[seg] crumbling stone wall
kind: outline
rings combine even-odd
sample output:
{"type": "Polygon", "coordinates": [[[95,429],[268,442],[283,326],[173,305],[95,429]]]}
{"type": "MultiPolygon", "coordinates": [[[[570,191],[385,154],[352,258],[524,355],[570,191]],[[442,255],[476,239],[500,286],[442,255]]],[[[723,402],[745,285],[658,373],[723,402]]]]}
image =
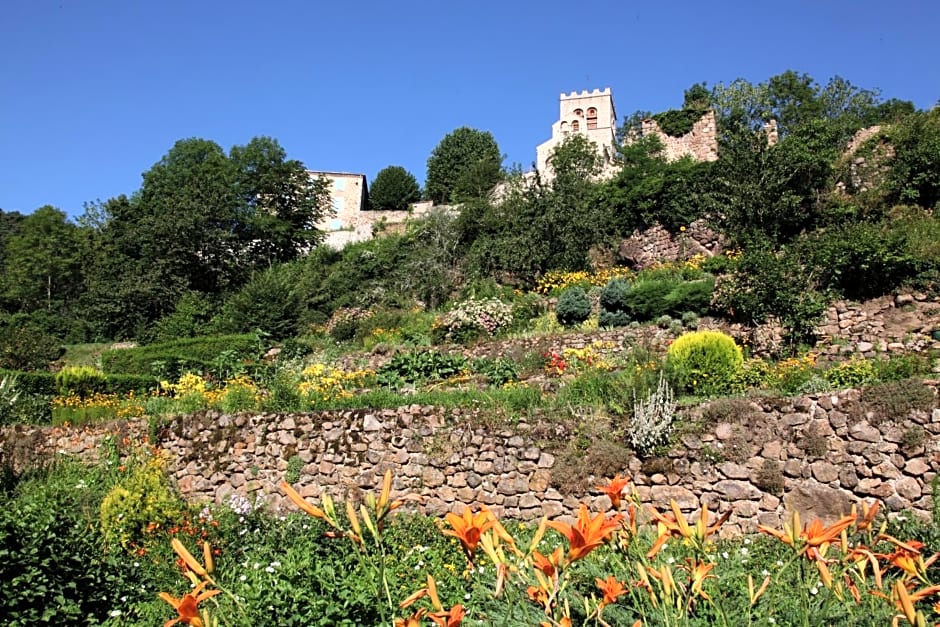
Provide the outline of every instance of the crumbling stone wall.
{"type": "Polygon", "coordinates": [[[698,161],[716,161],[718,157],[717,122],[714,110],[708,110],[693,126],[690,132],[680,137],[672,137],[663,132],[656,120],[649,118],[641,122],[642,136],[657,135],[664,146],[666,160],[673,161],[688,156],[698,161]]]}
{"type": "Polygon", "coordinates": [[[658,225],[644,231],[637,230],[628,238],[622,241],[618,249],[618,256],[623,264],[636,268],[643,268],[657,262],[680,260],[685,260],[697,255],[710,256],[721,253],[724,249],[720,235],[709,226],[706,220],[700,219],[691,223],[682,231],[676,234],[671,233],[663,227],[658,225]]]}

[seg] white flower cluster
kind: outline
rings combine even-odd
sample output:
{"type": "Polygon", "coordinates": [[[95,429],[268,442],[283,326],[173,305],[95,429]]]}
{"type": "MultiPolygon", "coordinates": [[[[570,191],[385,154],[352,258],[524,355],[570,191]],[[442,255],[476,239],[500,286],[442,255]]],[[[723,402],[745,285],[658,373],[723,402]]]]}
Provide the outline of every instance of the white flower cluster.
{"type": "Polygon", "coordinates": [[[251,513],[253,509],[252,504],[248,498],[239,494],[231,494],[228,505],[233,512],[243,516],[251,513]]]}
{"type": "Polygon", "coordinates": [[[446,336],[450,339],[458,339],[469,332],[480,331],[491,336],[508,327],[512,322],[512,305],[503,302],[495,298],[490,298],[481,300],[471,299],[460,302],[450,311],[441,316],[436,324],[446,330],[446,336]]]}

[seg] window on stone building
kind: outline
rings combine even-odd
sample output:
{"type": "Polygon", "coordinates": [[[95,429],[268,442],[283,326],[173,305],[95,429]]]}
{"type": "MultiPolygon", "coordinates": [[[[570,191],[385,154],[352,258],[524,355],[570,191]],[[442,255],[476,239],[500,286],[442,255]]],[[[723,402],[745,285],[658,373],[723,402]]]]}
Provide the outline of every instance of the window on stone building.
{"type": "Polygon", "coordinates": [[[569,130],[567,121],[562,121],[560,127],[562,134],[567,134],[569,130]]]}
{"type": "Polygon", "coordinates": [[[587,110],[587,126],[588,130],[595,129],[597,128],[597,109],[592,107],[587,110]]]}
{"type": "Polygon", "coordinates": [[[574,131],[579,131],[579,122],[578,120],[574,120],[571,125],[571,129],[574,131]]]}
{"type": "Polygon", "coordinates": [[[583,110],[579,108],[579,109],[574,110],[574,115],[578,117],[583,117],[584,115],[583,110]]]}

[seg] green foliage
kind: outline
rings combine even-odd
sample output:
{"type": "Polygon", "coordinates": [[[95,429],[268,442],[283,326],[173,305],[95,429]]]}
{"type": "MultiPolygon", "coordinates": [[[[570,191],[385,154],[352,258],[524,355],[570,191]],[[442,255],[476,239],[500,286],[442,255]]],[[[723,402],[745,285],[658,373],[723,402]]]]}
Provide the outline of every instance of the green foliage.
{"type": "Polygon", "coordinates": [[[874,361],[877,380],[881,382],[888,382],[897,381],[919,376],[924,376],[931,372],[931,359],[929,355],[918,353],[910,353],[901,355],[893,355],[888,358],[874,361]]]}
{"type": "Polygon", "coordinates": [[[676,286],[676,282],[665,280],[644,280],[633,284],[628,293],[628,312],[632,318],[640,322],[650,321],[668,313],[669,307],[666,299],[676,286]]]}
{"type": "Polygon", "coordinates": [[[24,626],[37,624],[78,625],[101,624],[115,606],[115,600],[127,595],[136,597],[139,583],[135,578],[135,572],[120,561],[122,556],[113,551],[103,550],[100,533],[94,514],[107,486],[107,475],[99,469],[63,462],[43,470],[16,477],[13,485],[0,487],[3,506],[0,510],[0,577],[4,582],[4,592],[0,597],[0,612],[6,625],[24,626]]]}
{"type": "Polygon", "coordinates": [[[281,264],[253,275],[235,294],[226,300],[222,307],[215,325],[220,333],[247,333],[260,330],[274,339],[282,339],[295,334],[298,329],[298,319],[301,302],[301,295],[296,288],[298,271],[292,264],[281,264]]]}
{"type": "Polygon", "coordinates": [[[719,331],[702,330],[688,333],[675,340],[667,349],[666,364],[672,378],[679,389],[696,394],[705,395],[725,393],[731,388],[731,381],[743,364],[743,351],[731,337],[719,331]]]}
{"type": "Polygon", "coordinates": [[[626,311],[611,311],[603,309],[599,312],[598,321],[598,326],[602,328],[612,328],[621,327],[629,325],[631,321],[630,316],[626,311]]]}
{"type": "Polygon", "coordinates": [[[933,408],[935,401],[933,390],[917,378],[911,378],[872,385],[863,390],[860,399],[862,410],[872,412],[869,421],[875,424],[888,420],[899,420],[909,415],[911,411],[917,410],[929,412],[933,408]]]}
{"type": "Polygon", "coordinates": [[[444,341],[467,342],[482,336],[492,337],[509,328],[513,320],[513,306],[495,298],[490,298],[479,300],[472,298],[455,303],[452,308],[437,319],[432,330],[432,339],[436,342],[444,341]]]}
{"type": "Polygon", "coordinates": [[[592,307],[591,302],[586,292],[581,287],[571,287],[562,292],[558,299],[555,310],[558,321],[565,326],[573,326],[581,323],[588,319],[592,312],[592,307]]]}
{"type": "Polygon", "coordinates": [[[672,233],[678,233],[680,228],[701,217],[708,207],[705,193],[711,187],[710,177],[714,164],[696,162],[688,157],[670,162],[664,158],[661,144],[656,136],[645,137],[621,147],[621,168],[616,177],[599,185],[597,202],[601,205],[603,218],[607,231],[621,237],[629,237],[635,229],[646,229],[659,224],[672,233]]]}
{"type": "Polygon", "coordinates": [[[376,375],[378,382],[384,385],[395,388],[405,384],[412,384],[430,379],[441,380],[462,374],[468,369],[467,359],[458,353],[451,354],[430,350],[416,350],[418,351],[399,352],[386,364],[377,370],[376,375]]]}
{"type": "Polygon", "coordinates": [[[126,548],[133,543],[139,542],[154,529],[167,528],[178,518],[182,510],[182,503],[170,486],[163,461],[158,455],[126,460],[123,474],[104,497],[100,507],[101,529],[104,540],[109,543],[118,544],[126,548]]]}
{"type": "Polygon", "coordinates": [[[183,294],[177,302],[173,311],[155,322],[149,337],[150,341],[156,343],[166,342],[189,337],[195,337],[209,333],[211,326],[211,321],[216,312],[216,306],[207,296],[198,292],[190,291],[183,294]]]}
{"type": "Polygon", "coordinates": [[[90,366],[66,366],[55,374],[56,393],[61,396],[73,395],[83,398],[99,392],[104,392],[107,386],[107,377],[102,371],[90,366]]]}
{"type": "Polygon", "coordinates": [[[661,130],[667,135],[673,137],[680,137],[691,132],[694,124],[704,115],[704,111],[697,109],[684,109],[677,110],[668,110],[654,115],[653,118],[659,125],[661,130]]]}
{"type": "Polygon", "coordinates": [[[369,194],[370,208],[377,210],[407,210],[411,204],[420,200],[421,194],[419,186],[414,176],[404,168],[400,166],[388,166],[377,173],[370,187],[369,194]]]}
{"type": "Polygon", "coordinates": [[[23,311],[64,309],[69,302],[77,298],[80,285],[80,237],[78,227],[70,223],[65,212],[47,205],[38,209],[20,222],[16,232],[7,238],[3,252],[5,266],[2,278],[3,297],[16,304],[17,308],[23,311]]]}
{"type": "Polygon", "coordinates": [[[223,351],[234,351],[243,358],[255,358],[259,350],[259,337],[253,334],[242,335],[227,335],[180,339],[176,341],[131,348],[104,351],[101,356],[102,367],[105,373],[112,373],[143,375],[153,374],[155,362],[160,362],[164,374],[174,378],[180,372],[173,372],[189,367],[200,369],[209,369],[214,361],[223,351]]]}
{"type": "Polygon", "coordinates": [[[474,277],[505,276],[507,281],[517,284],[531,284],[547,271],[555,269],[580,270],[589,267],[588,251],[603,240],[602,231],[609,218],[596,198],[598,185],[592,181],[602,165],[595,144],[583,135],[575,134],[554,149],[551,158],[553,177],[550,183],[540,179],[534,182],[518,172],[511,177],[497,202],[478,201],[463,206],[458,223],[461,244],[466,250],[469,273],[474,277]]]}
{"type": "Polygon", "coordinates": [[[683,316],[688,313],[700,315],[704,315],[708,313],[714,288],[714,279],[708,279],[682,282],[675,285],[664,298],[664,304],[671,316],[683,316]]]}
{"type": "Polygon", "coordinates": [[[895,152],[889,176],[889,190],[893,202],[915,204],[928,209],[934,209],[940,206],[940,108],[934,107],[931,111],[913,113],[890,129],[889,136],[895,152]]]}
{"type": "Polygon", "coordinates": [[[460,127],[444,137],[432,152],[427,163],[426,192],[427,197],[436,203],[444,203],[465,200],[470,197],[480,197],[480,192],[488,193],[499,179],[500,173],[499,168],[502,158],[497,144],[491,133],[466,127],[460,127]]]}
{"type": "Polygon", "coordinates": [[[484,376],[490,385],[495,387],[499,387],[519,379],[519,368],[516,363],[509,359],[501,358],[480,358],[473,361],[471,365],[472,372],[484,376]]]}
{"type": "Polygon", "coordinates": [[[28,315],[19,314],[0,319],[0,368],[27,371],[48,369],[51,363],[62,356],[66,350],[58,340],[39,326],[28,315]]]}
{"type": "Polygon", "coordinates": [[[798,247],[815,268],[820,286],[829,289],[846,298],[854,300],[863,300],[889,293],[907,279],[915,275],[918,269],[918,260],[909,253],[906,231],[893,228],[890,224],[876,225],[860,222],[824,232],[804,239],[798,247]],[[865,277],[864,281],[857,280],[860,275],[865,277]]]}
{"type": "Polygon", "coordinates": [[[827,300],[814,288],[813,273],[807,265],[808,260],[788,248],[778,253],[763,245],[754,245],[747,248],[730,273],[724,277],[714,296],[713,302],[716,309],[733,319],[749,325],[761,324],[773,316],[778,319],[786,330],[791,347],[811,340],[817,323],[826,309],[827,300]]]}
{"type": "Polygon", "coordinates": [[[626,326],[630,322],[629,309],[629,282],[623,279],[615,278],[608,282],[606,286],[601,290],[599,301],[600,306],[599,321],[599,326],[606,327],[626,326]]]}
{"type": "Polygon", "coordinates": [[[857,358],[837,364],[824,372],[825,380],[838,389],[855,388],[861,388],[877,379],[877,371],[875,365],[871,360],[857,358]]]}

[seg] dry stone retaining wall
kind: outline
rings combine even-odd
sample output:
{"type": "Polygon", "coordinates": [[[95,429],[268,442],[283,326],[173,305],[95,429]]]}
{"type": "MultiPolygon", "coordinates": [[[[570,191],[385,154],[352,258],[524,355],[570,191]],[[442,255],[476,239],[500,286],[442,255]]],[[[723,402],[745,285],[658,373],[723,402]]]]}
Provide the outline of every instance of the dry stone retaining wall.
{"type": "MultiPolygon", "coordinates": [[[[569,440],[575,436],[560,425],[525,421],[498,429],[487,426],[477,411],[411,406],[397,409],[342,411],[297,415],[267,414],[222,415],[212,412],[176,419],[162,436],[160,446],[170,454],[172,474],[181,492],[190,499],[221,502],[234,493],[263,498],[274,508],[289,507],[277,488],[292,466],[299,471],[295,484],[303,495],[316,498],[325,491],[339,497],[375,487],[386,468],[394,471],[396,493],[417,492],[425,496],[424,511],[438,515],[466,504],[485,504],[505,517],[528,519],[571,514],[581,499],[598,509],[608,506],[607,497],[563,493],[556,488],[561,456],[570,455],[569,440]]],[[[778,525],[789,510],[830,520],[859,499],[881,499],[889,510],[927,516],[931,509],[931,483],[940,468],[940,410],[936,401],[937,381],[927,384],[934,396],[933,405],[881,421],[860,402],[860,392],[852,390],[787,399],[724,400],[725,407],[703,406],[686,411],[679,421],[689,422],[712,415],[708,428],[687,429],[674,450],[665,457],[645,461],[625,454],[621,461],[644,502],[665,506],[672,498],[688,513],[707,503],[712,510],[734,509],[726,533],[752,532],[758,523],[778,525]]],[[[103,437],[142,437],[147,431],[146,420],[78,429],[16,426],[0,429],[0,442],[6,463],[23,464],[44,456],[71,455],[94,462],[103,437]]],[[[587,477],[590,486],[602,478],[587,477]]]]}

